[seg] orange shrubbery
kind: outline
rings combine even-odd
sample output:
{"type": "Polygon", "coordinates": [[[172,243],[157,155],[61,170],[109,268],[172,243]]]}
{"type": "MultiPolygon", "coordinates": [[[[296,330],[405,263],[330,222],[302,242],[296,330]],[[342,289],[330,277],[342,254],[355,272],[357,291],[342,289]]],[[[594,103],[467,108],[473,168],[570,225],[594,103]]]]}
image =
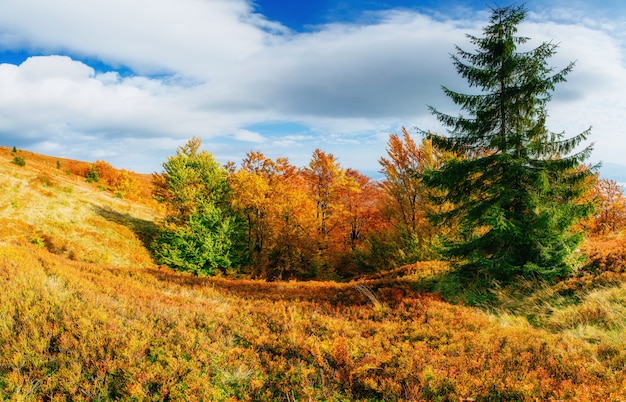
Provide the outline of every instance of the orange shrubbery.
{"type": "Polygon", "coordinates": [[[593,216],[583,224],[589,237],[582,247],[585,255],[589,258],[588,270],[595,274],[606,273],[626,273],[626,238],[624,230],[626,226],[626,201],[621,186],[614,181],[596,178],[596,182],[589,195],[596,200],[596,210],[593,216]]]}
{"type": "Polygon", "coordinates": [[[72,174],[77,176],[86,177],[89,173],[91,171],[92,165],[86,162],[72,160],[67,162],[67,171],[72,174]]]}
{"type": "Polygon", "coordinates": [[[116,169],[106,161],[98,160],[92,165],[98,176],[100,182],[104,184],[112,191],[116,194],[125,198],[136,199],[141,194],[140,183],[135,174],[126,170],[120,170],[116,169]]]}
{"type": "Polygon", "coordinates": [[[595,272],[611,272],[626,273],[626,238],[622,237],[614,238],[593,238],[588,240],[584,245],[585,254],[590,258],[590,269],[595,272]]]}
{"type": "Polygon", "coordinates": [[[377,281],[366,284],[380,300],[378,306],[356,289],[355,284],[240,281],[216,278],[196,278],[158,269],[116,269],[65,260],[32,245],[12,246],[0,245],[0,278],[6,291],[0,294],[0,314],[5,324],[0,327],[0,398],[70,398],[74,400],[110,399],[281,400],[457,400],[464,398],[500,400],[618,400],[626,396],[624,371],[604,366],[591,346],[564,335],[552,335],[523,324],[504,326],[486,314],[467,307],[449,305],[435,297],[405,289],[403,298],[396,302],[376,290],[377,281]]]}

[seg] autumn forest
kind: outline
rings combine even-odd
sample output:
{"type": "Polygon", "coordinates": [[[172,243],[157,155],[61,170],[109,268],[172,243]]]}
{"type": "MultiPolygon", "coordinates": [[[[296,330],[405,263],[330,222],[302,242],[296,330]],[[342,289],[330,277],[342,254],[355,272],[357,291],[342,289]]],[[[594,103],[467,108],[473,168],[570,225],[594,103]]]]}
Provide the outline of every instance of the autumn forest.
{"type": "Polygon", "coordinates": [[[429,141],[417,145],[406,130],[402,136],[391,135],[388,156],[380,159],[386,179],[383,183],[376,182],[354,170],[343,168],[333,155],[316,149],[309,165],[303,168],[291,165],[286,158],[272,160],[257,152],[250,152],[237,170],[234,164],[221,168],[208,152],[199,150],[201,142],[195,137],[164,164],[165,172],[154,176],[155,197],[168,207],[165,223],[155,243],[156,260],[168,266],[202,275],[211,275],[217,271],[244,274],[256,279],[349,279],[359,274],[375,272],[382,266],[394,268],[407,263],[429,258],[436,232],[426,219],[427,208],[426,192],[415,172],[438,162],[429,141]]]}

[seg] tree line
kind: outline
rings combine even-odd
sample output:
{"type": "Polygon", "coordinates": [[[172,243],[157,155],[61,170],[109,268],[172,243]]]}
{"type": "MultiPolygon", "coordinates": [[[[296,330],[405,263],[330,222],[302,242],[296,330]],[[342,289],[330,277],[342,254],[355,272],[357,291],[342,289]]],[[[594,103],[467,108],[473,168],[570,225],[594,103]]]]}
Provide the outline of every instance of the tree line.
{"type": "Polygon", "coordinates": [[[155,256],[160,263],[197,274],[211,274],[234,271],[265,279],[338,279],[431,257],[431,245],[437,233],[426,219],[426,190],[413,170],[436,165],[441,157],[434,152],[428,139],[417,145],[405,129],[404,136],[390,135],[388,156],[380,159],[381,172],[389,179],[377,182],[353,169],[342,167],[335,155],[316,149],[306,167],[296,167],[285,158],[271,159],[259,152],[249,152],[238,167],[233,163],[221,166],[210,153],[201,149],[201,139],[193,137],[163,164],[164,171],[153,176],[154,196],[167,206],[166,216],[154,245],[155,256]]]}

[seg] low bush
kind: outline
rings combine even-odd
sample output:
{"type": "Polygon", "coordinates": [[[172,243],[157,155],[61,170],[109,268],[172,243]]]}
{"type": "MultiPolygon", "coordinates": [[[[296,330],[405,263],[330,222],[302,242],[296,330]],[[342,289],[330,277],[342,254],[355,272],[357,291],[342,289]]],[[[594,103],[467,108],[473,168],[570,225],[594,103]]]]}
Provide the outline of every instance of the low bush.
{"type": "Polygon", "coordinates": [[[15,156],[12,161],[13,164],[17,165],[22,167],[26,165],[26,162],[24,157],[19,156],[15,156]]]}

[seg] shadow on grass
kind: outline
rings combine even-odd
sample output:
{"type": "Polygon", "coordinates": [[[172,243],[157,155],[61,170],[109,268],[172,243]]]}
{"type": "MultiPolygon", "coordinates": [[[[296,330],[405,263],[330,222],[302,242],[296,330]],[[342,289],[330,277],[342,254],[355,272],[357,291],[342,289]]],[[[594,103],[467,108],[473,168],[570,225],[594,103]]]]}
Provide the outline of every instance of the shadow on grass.
{"type": "Polygon", "coordinates": [[[492,304],[497,302],[497,297],[495,292],[502,284],[485,274],[478,271],[464,270],[455,267],[450,263],[443,261],[422,261],[389,271],[377,273],[369,276],[368,280],[377,283],[383,283],[391,281],[397,286],[405,286],[416,292],[427,294],[435,294],[443,300],[453,304],[462,304],[470,306],[489,308],[492,304]]]}
{"type": "Polygon", "coordinates": [[[498,288],[499,284],[491,278],[457,270],[450,270],[433,279],[431,291],[440,295],[446,301],[455,304],[462,304],[475,307],[489,308],[498,301],[494,290],[498,288]]]}
{"type": "Polygon", "coordinates": [[[382,304],[393,307],[410,300],[429,298],[442,299],[431,291],[435,288],[436,279],[420,280],[405,278],[362,280],[351,282],[317,281],[275,281],[269,282],[261,280],[237,279],[218,277],[200,277],[174,271],[167,268],[159,269],[148,269],[144,271],[160,281],[171,283],[186,287],[210,287],[222,293],[236,297],[267,302],[286,301],[293,302],[323,304],[332,306],[355,307],[370,305],[376,306],[382,304]]]}
{"type": "Polygon", "coordinates": [[[121,213],[109,208],[104,208],[100,206],[92,204],[92,207],[96,214],[111,222],[125,226],[135,233],[137,237],[150,252],[152,243],[157,233],[157,227],[154,222],[137,218],[127,213],[121,213]]]}

